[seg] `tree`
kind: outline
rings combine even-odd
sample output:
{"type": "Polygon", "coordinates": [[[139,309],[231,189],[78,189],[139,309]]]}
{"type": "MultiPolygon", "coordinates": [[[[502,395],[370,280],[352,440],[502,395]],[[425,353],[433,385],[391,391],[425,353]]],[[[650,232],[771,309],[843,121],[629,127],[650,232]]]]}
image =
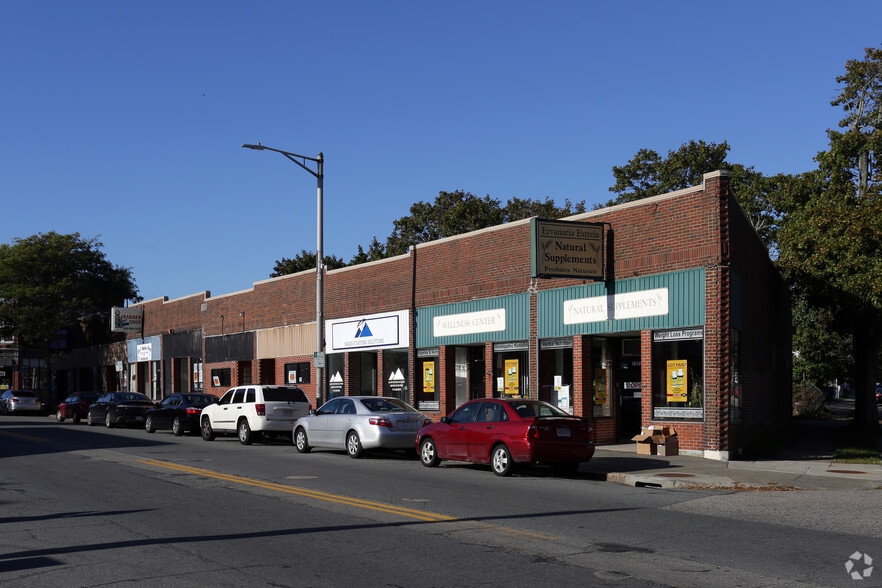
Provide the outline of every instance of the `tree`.
{"type": "Polygon", "coordinates": [[[728,170],[730,174],[730,184],[740,205],[774,258],[777,251],[777,234],[782,220],[780,207],[775,203],[774,196],[781,184],[788,181],[788,176],[765,177],[751,167],[727,162],[726,157],[730,147],[725,141],[720,144],[691,140],[676,151],[671,150],[663,159],[655,150],[641,148],[627,164],[611,168],[616,181],[609,190],[620,195],[597,208],[629,202],[702,184],[704,174],[719,170],[728,170]]]}
{"type": "Polygon", "coordinates": [[[52,344],[62,338],[62,331],[91,323],[103,324],[104,319],[108,319],[112,306],[121,305],[127,300],[136,300],[138,291],[129,268],[111,265],[101,250],[104,245],[95,238],[87,239],[76,233],[64,235],[49,231],[26,238],[15,238],[13,244],[0,244],[0,333],[7,337],[13,337],[23,346],[31,346],[41,350],[48,362],[52,344]]]}
{"type": "Polygon", "coordinates": [[[830,148],[816,157],[819,165],[817,172],[810,173],[793,200],[786,225],[781,235],[781,263],[786,273],[810,303],[831,317],[831,327],[851,337],[855,387],[855,423],[859,428],[875,431],[879,425],[874,393],[876,369],[882,342],[882,180],[882,50],[867,48],[863,61],[851,60],[845,64],[846,73],[836,79],[844,85],[840,95],[830,103],[842,107],[845,115],[838,125],[846,132],[828,130],[830,148]]]}
{"type": "Polygon", "coordinates": [[[454,192],[440,192],[434,203],[419,202],[411,206],[410,215],[395,220],[392,234],[388,237],[385,248],[387,257],[407,252],[409,246],[536,216],[543,216],[547,218],[559,218],[585,211],[585,201],[574,205],[567,199],[563,207],[558,207],[548,196],[544,201],[515,198],[511,199],[502,207],[500,201],[487,196],[480,198],[470,193],[458,190],[454,192]]]}
{"type": "Polygon", "coordinates": [[[882,49],[865,48],[865,60],[850,60],[845,64],[846,73],[835,80],[844,84],[841,94],[830,103],[834,106],[842,106],[846,115],[840,122],[839,126],[848,130],[843,134],[829,131],[831,140],[831,154],[837,151],[846,158],[839,161],[841,170],[848,174],[857,175],[857,197],[861,199],[868,188],[873,164],[878,167],[878,162],[873,160],[878,157],[882,143],[882,49]]]}
{"type": "MultiPolygon", "coordinates": [[[[272,278],[304,271],[316,269],[316,251],[311,251],[301,250],[301,253],[293,258],[287,258],[283,257],[275,262],[273,270],[268,277],[272,278]]],[[[336,269],[347,266],[345,262],[335,256],[331,255],[323,258],[324,266],[328,269],[336,269]]]]}

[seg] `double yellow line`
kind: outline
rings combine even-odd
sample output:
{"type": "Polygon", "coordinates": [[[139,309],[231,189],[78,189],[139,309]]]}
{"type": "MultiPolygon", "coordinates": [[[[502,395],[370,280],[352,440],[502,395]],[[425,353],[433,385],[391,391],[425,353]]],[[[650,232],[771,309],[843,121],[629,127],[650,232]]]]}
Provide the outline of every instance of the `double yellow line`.
{"type": "Polygon", "coordinates": [[[158,467],[222,480],[285,493],[377,511],[401,515],[419,520],[435,522],[447,522],[456,521],[456,518],[374,502],[296,487],[257,480],[244,477],[220,473],[184,465],[152,460],[138,460],[142,463],[158,467]]]}
{"type": "Polygon", "coordinates": [[[398,515],[426,522],[458,522],[485,530],[490,530],[505,535],[536,541],[556,540],[556,537],[473,521],[459,519],[434,513],[401,507],[297,487],[252,479],[174,463],[154,460],[137,460],[141,463],[160,468],[217,479],[235,483],[291,494],[313,499],[398,515]]]}

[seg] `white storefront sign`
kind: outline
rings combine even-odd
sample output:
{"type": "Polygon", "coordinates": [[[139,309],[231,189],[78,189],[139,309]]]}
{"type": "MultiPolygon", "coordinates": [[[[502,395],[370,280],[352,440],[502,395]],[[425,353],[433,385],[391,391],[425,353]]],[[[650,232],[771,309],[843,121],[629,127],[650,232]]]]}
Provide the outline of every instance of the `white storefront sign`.
{"type": "Polygon", "coordinates": [[[480,311],[451,315],[437,316],[433,318],[433,337],[444,337],[502,331],[506,330],[506,312],[504,308],[485,311],[480,311]]]}
{"type": "Polygon", "coordinates": [[[669,311],[669,296],[667,288],[640,291],[572,300],[564,301],[564,323],[568,325],[613,320],[617,320],[667,315],[669,311]]]}
{"type": "Polygon", "coordinates": [[[348,351],[365,351],[386,348],[408,347],[409,343],[408,327],[409,317],[409,310],[332,320],[325,321],[325,332],[327,353],[336,353],[348,351]]]}

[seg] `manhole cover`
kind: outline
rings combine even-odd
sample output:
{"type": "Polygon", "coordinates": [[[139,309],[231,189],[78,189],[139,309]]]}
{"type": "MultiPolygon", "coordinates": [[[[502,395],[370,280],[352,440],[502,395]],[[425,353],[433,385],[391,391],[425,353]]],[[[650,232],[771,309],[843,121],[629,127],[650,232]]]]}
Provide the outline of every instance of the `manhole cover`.
{"type": "Polygon", "coordinates": [[[861,471],[843,470],[835,470],[829,469],[831,470],[825,470],[829,473],[850,474],[864,474],[868,472],[865,472],[861,471]]]}
{"type": "Polygon", "coordinates": [[[678,473],[661,473],[659,474],[654,474],[660,477],[683,478],[696,477],[692,474],[678,473]]]}

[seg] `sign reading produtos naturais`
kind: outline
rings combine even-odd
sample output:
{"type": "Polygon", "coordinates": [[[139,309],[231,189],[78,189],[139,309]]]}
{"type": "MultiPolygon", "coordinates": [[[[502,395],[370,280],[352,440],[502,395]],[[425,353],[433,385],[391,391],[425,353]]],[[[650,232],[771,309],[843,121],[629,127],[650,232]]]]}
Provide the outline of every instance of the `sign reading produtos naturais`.
{"type": "Polygon", "coordinates": [[[533,218],[531,222],[531,268],[533,276],[547,278],[553,277],[604,280],[604,256],[603,225],[598,223],[590,223],[533,218]]]}

